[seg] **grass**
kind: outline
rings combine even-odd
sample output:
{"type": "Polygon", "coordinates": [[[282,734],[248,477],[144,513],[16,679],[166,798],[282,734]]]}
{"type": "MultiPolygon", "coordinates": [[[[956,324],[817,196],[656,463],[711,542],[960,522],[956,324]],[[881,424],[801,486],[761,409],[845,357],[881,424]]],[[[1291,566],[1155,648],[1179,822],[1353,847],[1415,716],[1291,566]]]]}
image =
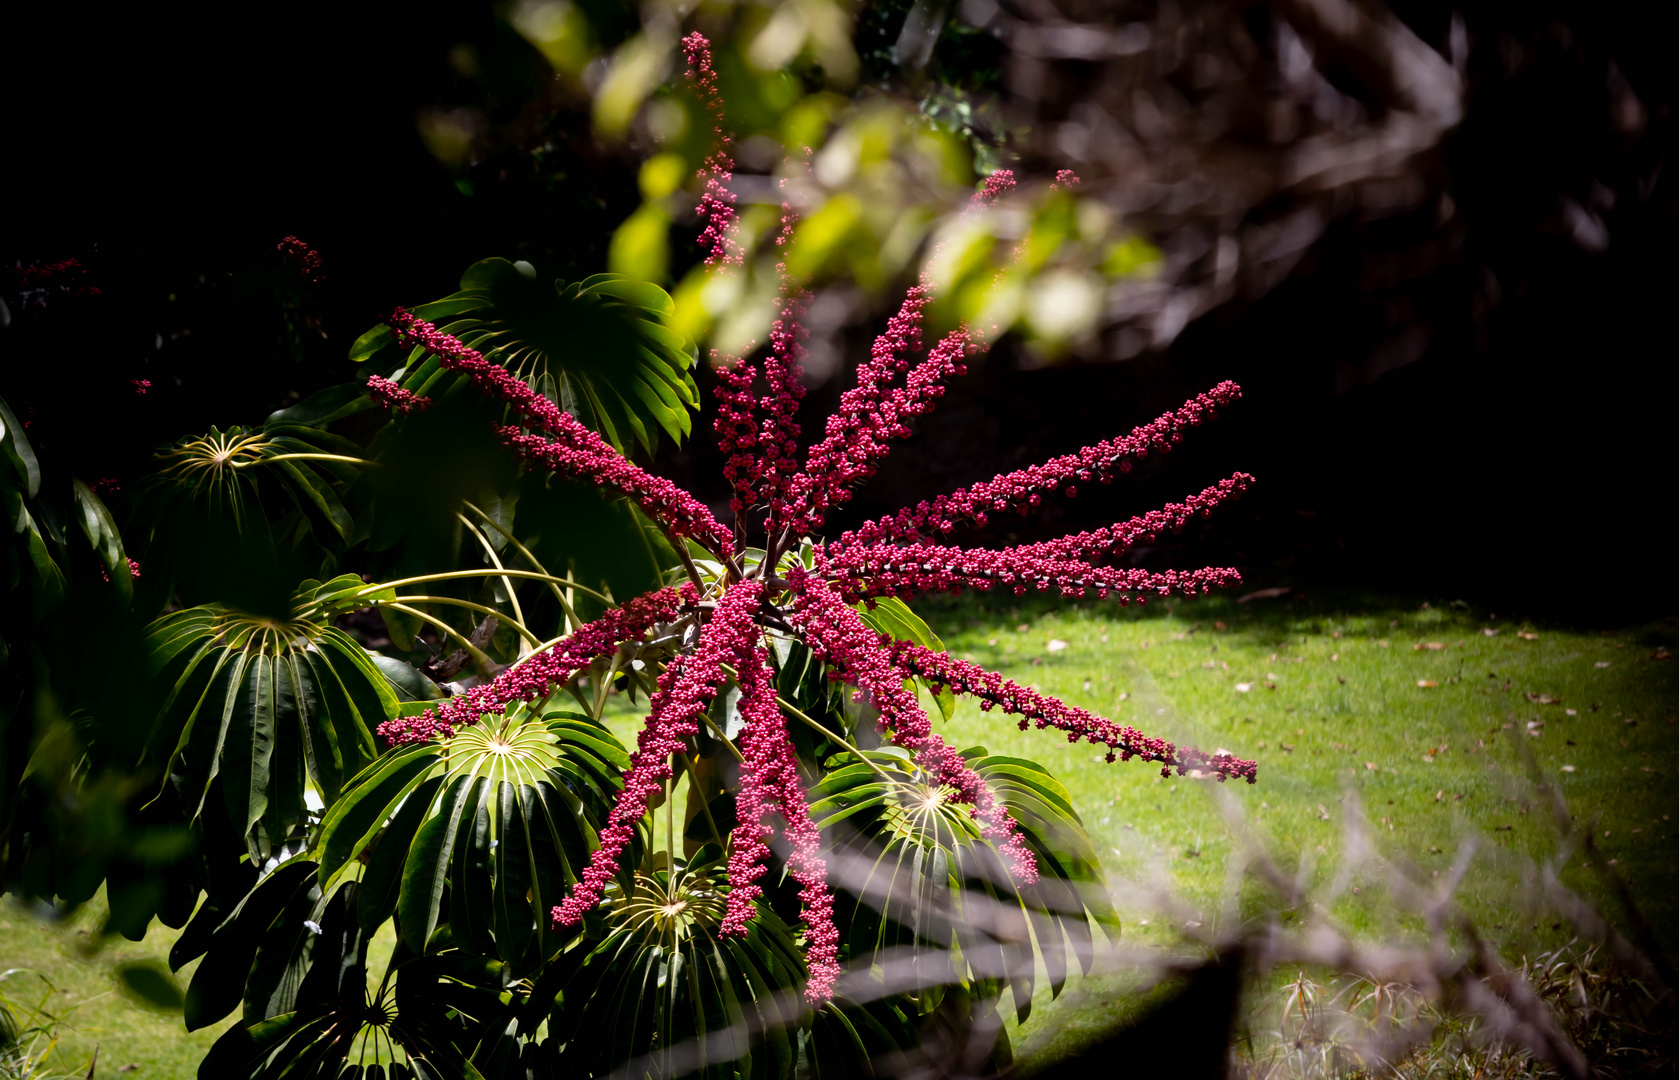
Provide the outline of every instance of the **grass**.
{"type": "MultiPolygon", "coordinates": [[[[1555,782],[1577,820],[1597,822],[1598,840],[1671,953],[1674,944],[1673,775],[1679,731],[1678,665],[1664,661],[1677,629],[1667,620],[1606,633],[1514,623],[1461,607],[1348,596],[1252,600],[1215,597],[1124,609],[1107,602],[1060,606],[960,601],[919,606],[952,653],[1155,735],[1260,760],[1259,781],[1252,786],[1163,778],[1138,763],[1108,765],[1090,744],[1069,744],[1055,732],[1020,732],[1010,720],[964,700],[945,733],[953,743],[1035,758],[1066,783],[1101,855],[1132,943],[1167,947],[1181,939],[1181,927],[1161,921],[1159,896],[1166,891],[1186,902],[1203,934],[1216,934],[1226,910],[1226,872],[1244,841],[1233,833],[1216,797],[1231,798],[1256,841],[1290,869],[1304,861],[1309,877],[1325,878],[1338,863],[1348,807],[1360,806],[1383,853],[1410,861],[1428,873],[1447,868],[1464,843],[1478,850],[1458,899],[1489,935],[1511,954],[1531,954],[1567,936],[1532,909],[1526,878],[1532,864],[1558,854],[1554,817],[1534,778],[1555,782]]],[[[1032,1017],[1012,1035],[1022,1056],[1057,1055],[1108,1010],[1050,1004],[1040,990],[1032,1017]]],[[[1395,920],[1379,883],[1355,881],[1334,915],[1353,932],[1385,937],[1417,928],[1395,920]]],[[[1562,879],[1617,913],[1601,883],[1570,863],[1562,879]]]]}
{"type": "MultiPolygon", "coordinates": [[[[1561,934],[1530,912],[1522,876],[1531,863],[1556,853],[1548,807],[1535,792],[1532,769],[1557,784],[1578,819],[1597,822],[1600,840],[1669,950],[1674,946],[1676,868],[1670,857],[1679,707],[1679,665],[1655,659],[1674,647],[1679,628],[1665,621],[1605,633],[1511,622],[1465,608],[1353,596],[1236,601],[1226,596],[1121,609],[1110,602],[1063,605],[993,598],[917,604],[953,652],[1078,705],[1169,738],[1260,760],[1255,786],[1163,778],[1139,763],[1107,765],[1089,744],[1069,745],[1054,732],[1019,732],[1009,719],[963,700],[945,733],[954,744],[1033,758],[1049,766],[1070,790],[1117,892],[1128,942],[1165,947],[1181,941],[1181,927],[1160,920],[1159,890],[1175,893],[1210,934],[1223,916],[1227,866],[1241,848],[1214,796],[1230,796],[1261,843],[1289,866],[1304,858],[1317,876],[1330,874],[1340,854],[1343,820],[1354,799],[1376,829],[1376,844],[1427,869],[1444,868],[1466,841],[1479,849],[1460,897],[1473,916],[1512,954],[1554,947],[1561,934]]],[[[113,973],[119,961],[165,956],[176,934],[156,924],[141,944],[117,940],[93,949],[98,902],[52,926],[13,904],[0,905],[0,969],[23,966],[50,978],[70,1013],[54,1070],[84,1069],[97,1044],[102,1076],[133,1063],[132,1076],[187,1077],[221,1029],[185,1034],[178,1017],[152,1012],[120,995],[113,973]]],[[[1053,1004],[1041,989],[1031,1019],[1009,1032],[1022,1059],[1055,1057],[1112,1016],[1113,999],[1074,993],[1053,1004]]],[[[1346,926],[1373,937],[1404,933],[1377,887],[1367,887],[1333,912],[1346,926]]],[[[1569,867],[1563,878],[1608,905],[1599,884],[1569,867]]],[[[636,718],[615,708],[611,725],[633,741],[636,718]]]]}
{"type": "MultiPolygon", "coordinates": [[[[75,914],[52,923],[8,899],[0,905],[0,969],[27,969],[8,978],[4,990],[16,1000],[35,1004],[47,989],[39,977],[47,978],[54,990],[45,1009],[62,1017],[57,1048],[41,1065],[45,1075],[186,1079],[196,1075],[198,1063],[232,1019],[194,1033],[185,1032],[179,1013],[161,1012],[131,1000],[120,990],[115,971],[124,962],[150,960],[166,963],[169,950],[181,932],[154,923],[141,943],[118,938],[101,940],[97,932],[105,909],[102,892],[75,914]],[[97,1049],[97,1071],[89,1071],[97,1049]]],[[[185,988],[197,966],[196,960],[176,976],[185,988]]]]}

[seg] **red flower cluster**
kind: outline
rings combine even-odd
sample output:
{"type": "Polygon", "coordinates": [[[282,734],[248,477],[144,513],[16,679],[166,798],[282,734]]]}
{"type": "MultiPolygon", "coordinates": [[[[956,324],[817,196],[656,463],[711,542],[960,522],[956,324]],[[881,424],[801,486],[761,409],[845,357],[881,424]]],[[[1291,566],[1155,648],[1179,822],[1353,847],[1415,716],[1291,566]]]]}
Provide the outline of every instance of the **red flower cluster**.
{"type": "Polygon", "coordinates": [[[737,825],[731,834],[729,877],[731,888],[720,934],[742,936],[755,913],[754,900],[763,892],[756,880],[767,872],[768,840],[775,834],[769,816],[779,814],[790,849],[787,860],[790,873],[801,885],[800,899],[807,928],[808,999],[814,1004],[828,999],[839,972],[837,961],[838,934],[832,919],[833,898],[826,885],[827,867],[821,853],[821,837],[810,815],[807,797],[798,771],[797,756],[776,698],[768,651],[755,645],[737,666],[741,695],[739,707],[744,723],[741,739],[743,763],[736,803],[737,825]]]}
{"type": "Polygon", "coordinates": [[[436,737],[450,738],[458,728],[476,724],[484,713],[501,713],[513,701],[539,701],[598,657],[610,654],[622,643],[641,637],[653,624],[674,618],[684,599],[676,589],[667,588],[638,597],[583,626],[558,643],[501,672],[493,681],[476,686],[417,716],[397,718],[378,725],[377,734],[390,746],[424,742],[436,737]]]}
{"type": "Polygon", "coordinates": [[[318,283],[321,279],[322,258],[320,254],[299,238],[295,236],[287,236],[276,245],[276,249],[294,266],[301,278],[312,283],[318,283]]]}
{"type": "Polygon", "coordinates": [[[684,741],[698,734],[700,716],[728,679],[722,667],[757,648],[760,632],[756,621],[764,590],[763,582],[748,578],[734,583],[720,600],[693,653],[674,660],[662,674],[621,791],[579,884],[552,913],[557,925],[574,925],[599,902],[606,883],[616,874],[620,856],[665,780],[673,775],[672,756],[684,752],[684,741]]]}
{"type": "Polygon", "coordinates": [[[744,256],[736,238],[737,211],[735,194],[726,186],[732,179],[733,161],[729,151],[733,140],[724,126],[724,110],[716,73],[712,65],[709,41],[697,32],[683,39],[682,44],[688,63],[687,77],[712,119],[714,140],[712,152],[702,164],[698,174],[706,183],[696,210],[698,217],[707,224],[699,237],[700,246],[709,248],[708,265],[743,262],[744,256]]]}
{"type": "Polygon", "coordinates": [[[1125,436],[1112,439],[1038,465],[1015,471],[897,512],[842,535],[835,547],[886,541],[913,541],[930,534],[946,534],[964,522],[984,526],[990,513],[1013,510],[1023,513],[1039,504],[1044,494],[1062,493],[1076,497],[1076,484],[1093,480],[1110,483],[1115,472],[1125,473],[1152,452],[1166,453],[1183,438],[1183,431],[1215,418],[1217,409],[1240,399],[1240,387],[1227,380],[1125,436]]]}
{"type": "Polygon", "coordinates": [[[924,592],[958,592],[964,589],[988,590],[1001,584],[1021,596],[1031,588],[1080,598],[1093,589],[1101,599],[1116,594],[1125,605],[1135,593],[1140,601],[1145,593],[1193,595],[1240,582],[1240,575],[1232,568],[1154,571],[1098,567],[1079,560],[1045,557],[1018,550],[966,549],[925,544],[905,545],[867,545],[849,548],[823,562],[824,571],[839,579],[837,589],[849,599],[860,600],[878,596],[911,597],[924,592]]]}
{"type": "Polygon", "coordinates": [[[377,406],[403,416],[414,409],[422,409],[430,405],[429,398],[413,394],[394,381],[373,374],[366,382],[368,393],[377,406]]]}
{"type": "MultiPolygon", "coordinates": [[[[379,731],[391,743],[442,737],[511,701],[546,695],[596,657],[674,617],[692,625],[691,636],[662,672],[623,787],[580,883],[552,913],[558,924],[573,925],[598,903],[626,848],[710,704],[732,676],[740,689],[742,767],[729,858],[730,892],[721,933],[743,933],[755,911],[777,822],[789,846],[788,869],[802,887],[811,1003],[827,1001],[837,972],[837,940],[820,843],[776,693],[762,626],[796,633],[835,679],[848,683],[879,712],[881,728],[951,800],[965,804],[1020,884],[1036,881],[1038,864],[1005,803],[938,733],[905,683],[914,675],[979,698],[983,709],[1002,708],[1035,725],[1109,747],[1108,759],[1138,757],[1181,772],[1255,780],[1255,762],[1175,746],[939,653],[882,638],[864,624],[853,602],[959,588],[1057,589],[1068,595],[1197,592],[1239,580],[1234,569],[1151,572],[1095,565],[1209,512],[1253,481],[1241,472],[1186,500],[1115,525],[1058,540],[997,550],[943,546],[937,539],[963,525],[986,525],[988,514],[1034,507],[1047,495],[1075,495],[1079,482],[1108,481],[1151,453],[1166,453],[1192,428],[1241,395],[1227,382],[1125,436],[919,504],[816,547],[813,568],[780,558],[819,534],[827,513],[872,473],[891,439],[907,435],[909,419],[927,412],[978,347],[965,328],[948,335],[921,357],[924,319],[934,288],[927,278],[910,290],[819,439],[796,470],[805,291],[782,263],[778,315],[762,371],[745,359],[723,358],[716,429],[742,537],[752,509],[768,507],[767,554],[756,567],[735,560],[736,540],[689,494],[635,466],[520,380],[454,338],[400,310],[390,319],[401,344],[421,346],[509,406],[516,422],[500,434],[529,464],[615,487],[638,501],[675,539],[694,539],[724,567],[720,581],[649,594],[579,630],[561,643],[420,717],[385,724],[379,731]]],[[[706,162],[701,210],[712,265],[738,262],[728,144],[707,41],[696,34],[684,41],[693,81],[717,128],[717,146],[706,162]]],[[[1000,170],[974,196],[970,207],[984,207],[1014,186],[1013,175],[1000,170]]],[[[387,409],[418,404],[378,380],[369,390],[387,409]]],[[[779,247],[791,242],[796,215],[784,206],[779,247]]],[[[1070,187],[1078,178],[1063,169],[1056,184],[1070,187]]]]}
{"type": "Polygon", "coordinates": [[[983,712],[997,708],[1022,717],[1019,729],[1055,727],[1066,732],[1070,743],[1081,739],[1111,748],[1106,760],[1138,758],[1176,768],[1180,776],[1192,770],[1215,774],[1221,783],[1232,776],[1254,782],[1258,763],[1222,753],[1210,755],[1195,748],[1179,748],[1167,740],[1150,737],[1127,725],[1122,725],[1017,684],[998,673],[986,671],[971,663],[907,642],[883,641],[900,673],[922,677],[937,689],[947,687],[958,693],[978,697],[983,712]]]}
{"type": "MultiPolygon", "coordinates": [[[[132,580],[138,580],[141,575],[139,562],[131,557],[127,559],[130,576],[132,580]]],[[[110,578],[106,570],[101,568],[100,573],[103,580],[109,582],[110,578]]]]}

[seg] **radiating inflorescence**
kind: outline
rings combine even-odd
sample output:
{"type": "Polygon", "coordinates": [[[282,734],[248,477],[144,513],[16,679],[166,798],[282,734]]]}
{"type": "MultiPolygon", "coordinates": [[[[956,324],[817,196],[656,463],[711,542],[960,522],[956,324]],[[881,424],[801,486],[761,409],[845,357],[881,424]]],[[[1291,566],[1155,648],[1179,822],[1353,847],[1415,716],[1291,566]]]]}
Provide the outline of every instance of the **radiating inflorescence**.
{"type": "MultiPolygon", "coordinates": [[[[723,575],[708,585],[688,563],[692,583],[636,598],[498,676],[421,715],[382,724],[379,734],[393,744],[447,737],[484,714],[549,694],[596,659],[642,639],[650,630],[686,641],[660,673],[631,765],[582,879],[552,914],[558,924],[573,925],[596,906],[653,801],[674,776],[676,758],[691,751],[706,709],[731,679],[740,689],[738,822],[729,839],[729,895],[720,934],[743,934],[757,910],[777,828],[787,841],[786,869],[801,886],[811,1003],[827,1001],[839,971],[827,872],[763,635],[766,624],[799,637],[826,669],[877,710],[881,728],[951,800],[965,804],[1022,887],[1036,880],[1039,868],[1007,806],[933,727],[905,680],[916,676],[1019,716],[1022,730],[1035,726],[1108,747],[1108,761],[1138,758],[1187,775],[1255,780],[1255,762],[1173,745],[927,648],[885,638],[864,624],[857,608],[888,596],[997,587],[1142,600],[1149,594],[1196,593],[1239,581],[1235,569],[1149,570],[1103,565],[1244,493],[1253,478],[1240,472],[1185,500],[1111,526],[1049,541],[996,549],[946,546],[941,539],[958,528],[985,526],[993,514],[1028,511],[1048,496],[1075,496],[1081,483],[1108,482],[1152,454],[1165,453],[1241,394],[1229,381],[1121,437],[906,508],[825,543],[819,537],[827,515],[873,474],[893,439],[904,437],[983,346],[962,326],[924,350],[925,317],[936,288],[926,275],[907,294],[798,468],[806,291],[784,261],[799,219],[789,203],[781,215],[778,313],[761,368],[747,357],[711,357],[718,371],[716,431],[733,494],[734,530],[728,530],[692,495],[634,465],[521,380],[451,336],[399,309],[389,320],[401,344],[421,347],[509,407],[514,421],[499,434],[530,465],[618,489],[638,502],[679,547],[689,540],[706,550],[723,575]],[[749,568],[735,554],[760,511],[770,555],[749,568]],[[806,540],[815,543],[811,565],[780,559],[806,540]]],[[[701,172],[702,243],[723,274],[743,261],[730,182],[733,166],[708,42],[697,33],[684,40],[690,80],[713,120],[716,143],[701,172]]],[[[426,403],[390,381],[375,378],[368,391],[385,408],[402,413],[426,403]]],[[[982,210],[1015,188],[1013,174],[999,170],[973,198],[969,210],[982,210]]],[[[1063,169],[1053,186],[1072,187],[1078,178],[1063,169]]]]}

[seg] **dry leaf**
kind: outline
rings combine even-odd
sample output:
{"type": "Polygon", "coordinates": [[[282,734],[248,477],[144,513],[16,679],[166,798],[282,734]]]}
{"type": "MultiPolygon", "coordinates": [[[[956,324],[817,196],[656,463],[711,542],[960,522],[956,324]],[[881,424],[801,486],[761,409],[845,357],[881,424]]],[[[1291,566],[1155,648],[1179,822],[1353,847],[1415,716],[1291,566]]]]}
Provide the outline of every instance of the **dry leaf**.
{"type": "Polygon", "coordinates": [[[1228,625],[1221,621],[1214,621],[1214,627],[1216,630],[1223,631],[1228,629],[1228,625]]]}
{"type": "Polygon", "coordinates": [[[1436,688],[1440,684],[1435,680],[1417,680],[1416,685],[1420,688],[1436,688]]]}
{"type": "Polygon", "coordinates": [[[1243,693],[1249,693],[1252,689],[1252,683],[1236,683],[1235,688],[1236,692],[1243,693]]]}
{"type": "Polygon", "coordinates": [[[1658,647],[1652,654],[1651,659],[1659,661],[1664,661],[1670,659],[1672,654],[1669,650],[1664,647],[1658,647]]]}
{"type": "Polygon", "coordinates": [[[1492,628],[1484,628],[1482,632],[1484,635],[1489,637],[1498,635],[1501,631],[1500,629],[1492,628]]]}
{"type": "Polygon", "coordinates": [[[1428,650],[1433,651],[1440,651],[1447,647],[1445,643],[1439,642],[1418,642],[1413,647],[1414,651],[1428,650]]]}
{"type": "Polygon", "coordinates": [[[1435,799],[1438,802],[1443,802],[1445,798],[1445,793],[1443,789],[1436,792],[1435,799]]]}
{"type": "Polygon", "coordinates": [[[1541,705],[1560,704],[1562,699],[1553,697],[1549,695],[1532,692],[1528,692],[1524,695],[1528,701],[1541,705]]]}
{"type": "Polygon", "coordinates": [[[1538,636],[1536,633],[1527,631],[1519,631],[1518,635],[1521,639],[1530,641],[1537,640],[1538,636]]]}
{"type": "Polygon", "coordinates": [[[1238,598],[1237,603],[1244,604],[1253,600],[1283,597],[1293,591],[1292,587],[1273,587],[1259,590],[1248,593],[1238,598]]]}
{"type": "Polygon", "coordinates": [[[1563,772],[1572,773],[1576,771],[1576,767],[1573,765],[1565,765],[1561,767],[1563,772]]]}
{"type": "Polygon", "coordinates": [[[1603,669],[1611,666],[1611,662],[1607,661],[1597,661],[1594,665],[1595,668],[1603,669]]]}
{"type": "Polygon", "coordinates": [[[1046,646],[1048,652],[1053,653],[1068,649],[1069,643],[1063,640],[1057,639],[1051,639],[1046,646]]]}
{"type": "Polygon", "coordinates": [[[1364,767],[1369,771],[1377,771],[1379,767],[1376,763],[1368,761],[1364,763],[1364,767]]]}
{"type": "Polygon", "coordinates": [[[1330,815],[1323,803],[1318,804],[1318,820],[1329,820],[1330,815]]]}

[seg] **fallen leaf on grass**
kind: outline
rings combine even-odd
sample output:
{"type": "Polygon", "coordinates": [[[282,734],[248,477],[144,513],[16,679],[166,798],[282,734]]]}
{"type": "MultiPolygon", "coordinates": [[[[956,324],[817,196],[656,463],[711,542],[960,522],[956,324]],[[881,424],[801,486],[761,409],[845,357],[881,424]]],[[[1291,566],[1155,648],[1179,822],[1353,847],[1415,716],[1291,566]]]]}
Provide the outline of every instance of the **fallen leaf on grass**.
{"type": "Polygon", "coordinates": [[[1443,802],[1445,798],[1445,792],[1443,790],[1438,790],[1435,796],[1435,801],[1439,802],[1443,802]]]}
{"type": "Polygon", "coordinates": [[[1445,643],[1439,642],[1418,642],[1413,647],[1414,651],[1420,651],[1424,650],[1437,651],[1443,650],[1447,647],[1445,643]]]}
{"type": "Polygon", "coordinates": [[[1295,744],[1279,743],[1279,748],[1285,752],[1289,752],[1292,753],[1296,748],[1295,744]]]}
{"type": "Polygon", "coordinates": [[[1427,851],[1431,854],[1441,854],[1441,849],[1437,846],[1431,845],[1427,851]]]}
{"type": "Polygon", "coordinates": [[[1223,631],[1228,629],[1227,624],[1221,621],[1214,621],[1214,627],[1216,630],[1223,631]]]}
{"type": "Polygon", "coordinates": [[[1432,680],[1417,680],[1416,685],[1420,688],[1437,688],[1439,685],[1438,681],[1432,680]]]}
{"type": "Polygon", "coordinates": [[[1607,661],[1597,661],[1594,665],[1595,668],[1603,669],[1611,666],[1611,662],[1607,661]]]}
{"type": "Polygon", "coordinates": [[[1366,761],[1363,766],[1369,771],[1376,771],[1380,768],[1376,763],[1372,762],[1366,761]]]}
{"type": "Polygon", "coordinates": [[[1249,693],[1252,689],[1252,683],[1236,683],[1234,689],[1240,693],[1249,693]]]}
{"type": "Polygon", "coordinates": [[[1502,630],[1495,628],[1484,628],[1482,632],[1484,635],[1489,637],[1498,635],[1502,630]]]}
{"type": "Polygon", "coordinates": [[[1572,773],[1576,771],[1576,767],[1573,765],[1565,765],[1561,767],[1563,772],[1572,773]]]}
{"type": "Polygon", "coordinates": [[[1287,595],[1293,591],[1293,587],[1272,587],[1247,593],[1237,599],[1237,603],[1244,604],[1254,600],[1279,598],[1287,595]]]}
{"type": "Polygon", "coordinates": [[[1051,639],[1046,646],[1048,652],[1055,653],[1066,649],[1070,646],[1068,642],[1060,639],[1051,639]]]}
{"type": "Polygon", "coordinates": [[[1319,820],[1329,820],[1330,815],[1325,806],[1321,802],[1318,806],[1318,812],[1317,816],[1319,820]]]}
{"type": "Polygon", "coordinates": [[[1664,661],[1670,659],[1672,655],[1670,651],[1665,648],[1657,648],[1652,654],[1651,659],[1659,661],[1664,661]]]}
{"type": "Polygon", "coordinates": [[[1574,717],[1578,715],[1577,710],[1573,709],[1565,709],[1565,715],[1570,717],[1574,717]]]}
{"type": "Polygon", "coordinates": [[[1534,703],[1543,705],[1560,704],[1562,699],[1548,695],[1532,692],[1527,692],[1525,696],[1527,700],[1534,703]]]}
{"type": "Polygon", "coordinates": [[[1537,640],[1538,636],[1536,633],[1527,631],[1519,631],[1518,635],[1521,639],[1530,641],[1537,640]]]}

